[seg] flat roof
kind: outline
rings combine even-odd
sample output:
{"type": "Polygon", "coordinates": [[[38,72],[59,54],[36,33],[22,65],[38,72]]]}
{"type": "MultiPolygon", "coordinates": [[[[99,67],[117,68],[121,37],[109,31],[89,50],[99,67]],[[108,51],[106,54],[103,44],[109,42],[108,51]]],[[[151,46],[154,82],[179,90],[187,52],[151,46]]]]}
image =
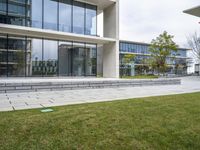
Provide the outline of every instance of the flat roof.
{"type": "Polygon", "coordinates": [[[185,13],[195,16],[200,17],[200,5],[183,11],[185,13]]]}
{"type": "MultiPolygon", "coordinates": [[[[132,44],[136,44],[149,46],[150,44],[151,43],[139,42],[127,40],[120,40],[120,42],[128,43],[132,44]]],[[[189,50],[190,50],[192,49],[179,47],[178,49],[189,50]]]]}

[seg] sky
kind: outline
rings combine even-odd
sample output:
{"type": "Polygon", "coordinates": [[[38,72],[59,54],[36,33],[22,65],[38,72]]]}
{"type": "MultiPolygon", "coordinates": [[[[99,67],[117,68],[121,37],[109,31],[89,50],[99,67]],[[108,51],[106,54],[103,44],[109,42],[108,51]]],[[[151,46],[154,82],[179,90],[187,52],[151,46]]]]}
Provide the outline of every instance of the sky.
{"type": "Polygon", "coordinates": [[[187,42],[187,37],[194,33],[196,31],[200,31],[200,18],[196,17],[183,13],[183,9],[184,10],[200,5],[200,0],[120,0],[120,40],[128,40],[140,42],[145,42],[149,43],[153,39],[155,38],[164,31],[167,31],[169,34],[174,35],[174,41],[181,47],[188,47],[187,42]]]}

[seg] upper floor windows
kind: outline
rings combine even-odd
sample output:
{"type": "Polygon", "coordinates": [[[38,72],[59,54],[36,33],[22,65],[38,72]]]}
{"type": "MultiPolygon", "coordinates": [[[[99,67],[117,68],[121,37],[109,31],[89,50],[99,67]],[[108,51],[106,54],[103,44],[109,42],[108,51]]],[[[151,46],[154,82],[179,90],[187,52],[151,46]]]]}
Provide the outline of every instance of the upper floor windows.
{"type": "MultiPolygon", "coordinates": [[[[141,54],[145,54],[149,55],[150,53],[149,49],[149,45],[145,44],[133,43],[124,42],[120,42],[120,52],[125,52],[134,53],[141,54]]],[[[172,52],[172,54],[170,55],[174,56],[183,57],[187,57],[187,50],[183,49],[178,49],[178,51],[176,52],[172,52]]]]}
{"type": "Polygon", "coordinates": [[[96,6],[90,5],[86,5],[86,7],[85,14],[86,12],[85,20],[85,24],[86,22],[85,27],[85,34],[90,35],[96,35],[97,31],[97,20],[96,22],[97,18],[97,10],[96,6]]]}
{"type": "Polygon", "coordinates": [[[6,8],[7,10],[6,4],[6,0],[0,0],[0,14],[4,13],[2,14],[6,13],[6,8]]]}
{"type": "Polygon", "coordinates": [[[59,21],[59,31],[66,32],[72,32],[72,1],[70,0],[60,0],[59,5],[59,19],[58,17],[59,21]]]}
{"type": "Polygon", "coordinates": [[[44,0],[44,8],[43,13],[44,11],[44,16],[43,25],[44,29],[58,30],[58,3],[57,1],[49,0],[44,0]]]}
{"type": "Polygon", "coordinates": [[[33,0],[31,5],[32,9],[31,10],[32,14],[31,17],[32,27],[41,28],[43,28],[43,6],[42,8],[43,4],[43,1],[41,0],[33,0]]]}
{"type": "Polygon", "coordinates": [[[84,34],[85,28],[85,11],[84,4],[79,2],[74,1],[73,6],[73,33],[84,34]]]}
{"type": "Polygon", "coordinates": [[[47,29],[65,32],[70,32],[79,34],[94,35],[96,36],[97,32],[97,6],[75,1],[76,0],[14,0],[16,1],[10,0],[0,0],[0,23],[3,23],[24,26],[31,26],[36,28],[47,29]]]}

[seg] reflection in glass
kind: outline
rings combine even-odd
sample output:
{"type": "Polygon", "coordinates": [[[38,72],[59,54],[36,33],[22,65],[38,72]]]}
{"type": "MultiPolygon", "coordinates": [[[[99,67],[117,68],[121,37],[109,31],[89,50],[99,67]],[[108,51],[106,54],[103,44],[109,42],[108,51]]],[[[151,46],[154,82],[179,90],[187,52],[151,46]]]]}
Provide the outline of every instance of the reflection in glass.
{"type": "Polygon", "coordinates": [[[0,0],[0,23],[6,23],[6,17],[7,9],[6,0],[0,0]]]}
{"type": "Polygon", "coordinates": [[[97,57],[96,59],[97,55],[97,46],[92,44],[86,44],[86,49],[84,50],[86,50],[85,54],[86,52],[85,57],[85,75],[88,76],[92,76],[96,75],[96,67],[97,63],[96,65],[97,57]]]}
{"type": "Polygon", "coordinates": [[[88,35],[96,35],[97,33],[96,34],[97,30],[96,32],[97,22],[97,16],[96,18],[97,14],[97,8],[96,6],[87,4],[86,7],[86,20],[85,24],[86,24],[85,30],[85,34],[88,35]]]}
{"type": "Polygon", "coordinates": [[[0,34],[0,76],[7,76],[7,36],[5,35],[0,34]]]}
{"type": "Polygon", "coordinates": [[[44,40],[44,48],[43,65],[43,75],[46,76],[54,76],[58,74],[57,72],[58,70],[58,43],[57,41],[49,40],[44,40]]]}
{"type": "Polygon", "coordinates": [[[84,76],[85,74],[85,70],[84,66],[85,67],[84,63],[85,59],[84,61],[85,55],[85,48],[84,44],[80,43],[73,43],[73,52],[72,50],[73,56],[72,55],[73,61],[73,67],[72,65],[73,71],[73,76],[84,76]]]}
{"type": "Polygon", "coordinates": [[[8,0],[0,0],[0,12],[5,14],[7,9],[6,5],[6,1],[8,0]]]}
{"type": "Polygon", "coordinates": [[[72,4],[71,0],[60,0],[59,5],[59,31],[66,32],[71,32],[72,16],[72,7],[71,2],[72,4]]]}
{"type": "MultiPolygon", "coordinates": [[[[9,24],[16,25],[25,26],[29,23],[25,22],[27,21],[26,17],[28,13],[29,15],[30,10],[28,9],[31,9],[27,6],[26,2],[23,2],[23,3],[20,1],[8,1],[8,16],[7,23],[9,24]]],[[[29,18],[28,20],[30,20],[29,18]]]]}
{"type": "Polygon", "coordinates": [[[25,76],[25,68],[26,66],[25,61],[26,39],[23,37],[17,37],[9,36],[8,39],[8,76],[25,76]]]}
{"type": "Polygon", "coordinates": [[[42,0],[32,0],[31,9],[31,15],[32,23],[32,27],[41,28],[42,28],[42,5],[43,7],[42,2],[42,0]]]}
{"type": "Polygon", "coordinates": [[[57,31],[67,32],[71,32],[79,34],[96,35],[97,31],[96,27],[97,25],[97,7],[93,5],[71,0],[11,0],[0,0],[0,23],[4,23],[23,26],[30,26],[42,29],[49,29],[57,31]]]}
{"type": "Polygon", "coordinates": [[[85,11],[84,6],[84,4],[76,1],[74,1],[73,12],[73,33],[82,34],[84,34],[84,26],[85,28],[84,23],[85,23],[84,20],[84,9],[85,11]]]}
{"type": "Polygon", "coordinates": [[[59,43],[58,50],[58,56],[59,60],[58,64],[59,68],[59,75],[62,76],[71,76],[72,74],[72,42],[64,42],[60,41],[59,43]]]}
{"type": "Polygon", "coordinates": [[[50,29],[55,30],[59,29],[57,28],[58,18],[57,19],[58,15],[58,2],[55,0],[44,0],[44,29],[50,29]]]}
{"type": "Polygon", "coordinates": [[[74,43],[66,41],[61,41],[42,39],[38,39],[29,37],[25,37],[6,35],[0,34],[0,76],[60,76],[91,76],[96,75],[96,52],[97,48],[95,44],[74,43]]]}
{"type": "Polygon", "coordinates": [[[42,70],[43,66],[42,59],[42,40],[40,39],[31,39],[30,43],[31,45],[31,59],[30,64],[31,62],[30,68],[30,72],[29,76],[42,76],[42,70]]]}

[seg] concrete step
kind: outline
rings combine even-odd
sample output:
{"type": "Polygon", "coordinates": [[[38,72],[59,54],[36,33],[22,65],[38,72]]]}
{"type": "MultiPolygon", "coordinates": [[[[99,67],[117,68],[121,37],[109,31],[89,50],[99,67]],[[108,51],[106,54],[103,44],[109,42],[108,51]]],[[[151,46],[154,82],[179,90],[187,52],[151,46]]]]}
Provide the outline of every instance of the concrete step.
{"type": "Polygon", "coordinates": [[[38,92],[42,91],[71,90],[82,89],[108,88],[127,87],[146,86],[165,85],[174,85],[181,84],[181,80],[179,79],[153,79],[151,80],[100,80],[92,81],[94,80],[88,81],[67,81],[59,82],[51,80],[53,81],[51,82],[43,82],[39,81],[31,82],[12,82],[14,83],[8,82],[1,82],[0,85],[0,93],[8,93],[27,92],[38,92]]]}

